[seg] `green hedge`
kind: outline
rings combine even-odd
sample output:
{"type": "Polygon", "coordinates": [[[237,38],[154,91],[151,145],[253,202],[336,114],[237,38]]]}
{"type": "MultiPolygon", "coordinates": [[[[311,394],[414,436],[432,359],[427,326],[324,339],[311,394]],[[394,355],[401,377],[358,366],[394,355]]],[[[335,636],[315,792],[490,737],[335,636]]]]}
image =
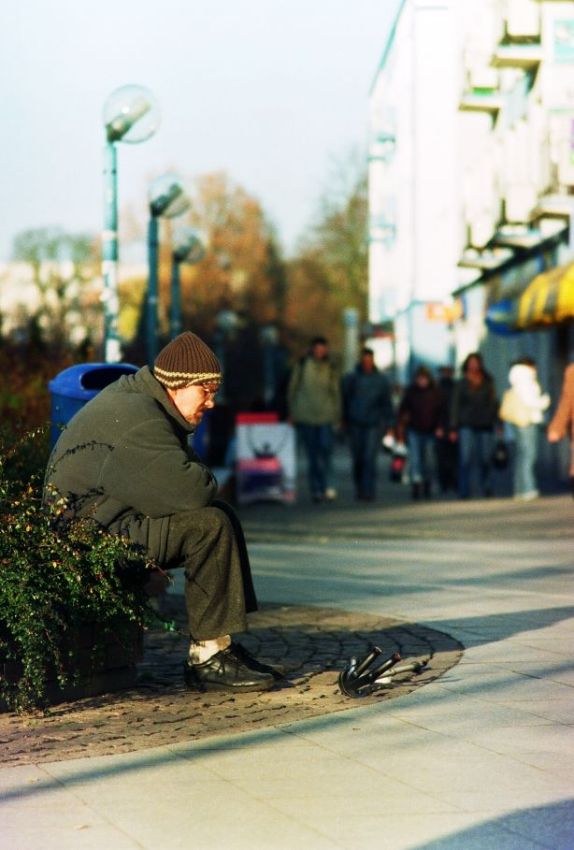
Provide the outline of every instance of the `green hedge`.
{"type": "Polygon", "coordinates": [[[86,624],[98,623],[92,656],[95,667],[101,657],[111,632],[120,640],[130,641],[134,625],[143,625],[150,611],[141,581],[149,566],[141,553],[128,543],[103,531],[92,522],[84,520],[73,523],[67,532],[63,532],[41,502],[42,481],[47,453],[45,429],[39,429],[15,445],[0,448],[0,701],[17,711],[48,707],[48,681],[55,679],[61,688],[78,683],[77,646],[74,636],[86,624]],[[7,670],[19,670],[18,677],[9,676],[7,670]]]}

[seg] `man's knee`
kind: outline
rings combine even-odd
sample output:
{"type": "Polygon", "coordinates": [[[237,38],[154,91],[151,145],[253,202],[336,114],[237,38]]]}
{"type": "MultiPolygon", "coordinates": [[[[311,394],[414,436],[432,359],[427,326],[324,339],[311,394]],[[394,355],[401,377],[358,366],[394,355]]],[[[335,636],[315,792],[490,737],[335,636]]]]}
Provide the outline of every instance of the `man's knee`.
{"type": "Polygon", "coordinates": [[[189,545],[193,548],[195,546],[212,542],[226,541],[233,538],[233,527],[225,512],[216,506],[207,506],[200,509],[175,515],[172,519],[170,533],[181,537],[184,546],[189,545]]]}
{"type": "Polygon", "coordinates": [[[203,509],[206,523],[218,533],[226,535],[233,535],[233,526],[228,516],[219,506],[212,505],[203,509]]]}

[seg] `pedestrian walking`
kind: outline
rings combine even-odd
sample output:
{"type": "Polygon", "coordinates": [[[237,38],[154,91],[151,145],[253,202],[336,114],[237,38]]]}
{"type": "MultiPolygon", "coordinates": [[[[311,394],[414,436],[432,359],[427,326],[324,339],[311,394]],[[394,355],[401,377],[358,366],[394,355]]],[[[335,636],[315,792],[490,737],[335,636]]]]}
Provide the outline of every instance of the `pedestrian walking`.
{"type": "Polygon", "coordinates": [[[560,396],[556,410],[547,428],[547,437],[550,443],[555,443],[568,436],[571,441],[571,460],[569,473],[571,491],[574,498],[574,362],[566,367],[560,396]]]}
{"type": "Polygon", "coordinates": [[[309,488],[313,501],[320,502],[324,500],[331,501],[337,498],[337,492],[333,485],[332,472],[332,457],[334,448],[335,428],[339,426],[341,421],[341,401],[340,378],[336,367],[329,354],[329,344],[326,338],[318,336],[311,341],[309,351],[295,364],[289,381],[288,392],[289,415],[296,428],[307,458],[309,488]]]}
{"type": "MultiPolygon", "coordinates": [[[[458,488],[458,447],[456,442],[450,439],[446,421],[445,427],[437,432],[436,443],[437,474],[440,491],[444,494],[450,491],[457,492],[458,488]]],[[[444,395],[445,411],[450,410],[455,383],[453,366],[445,365],[440,365],[437,371],[437,383],[444,395]]]]}
{"type": "Polygon", "coordinates": [[[376,368],[373,349],[366,347],[362,349],[359,361],[354,370],[344,376],[342,384],[343,414],[343,423],[348,435],[352,464],[352,470],[356,499],[370,501],[376,498],[377,458],[381,452],[381,440],[385,432],[391,428],[393,416],[390,385],[386,377],[376,368]]]}
{"type": "Polygon", "coordinates": [[[444,393],[437,385],[431,372],[426,366],[422,365],[416,369],[412,383],[407,387],[400,403],[397,418],[398,425],[397,436],[401,443],[406,438],[408,450],[409,475],[414,499],[431,496],[433,471],[436,454],[436,437],[443,434],[446,422],[446,409],[444,393]]]}
{"type": "Polygon", "coordinates": [[[274,671],[252,658],[231,636],[247,628],[246,613],[258,609],[242,527],[230,506],[217,499],[218,482],[189,445],[189,438],[213,403],[222,378],[220,363],[206,344],[193,333],[185,331],[160,351],[152,368],[146,366],[106,387],[72,418],[57,441],[49,461],[45,481],[44,499],[66,524],[89,517],[101,527],[142,547],[147,557],[160,568],[182,567],[185,571],[185,595],[190,638],[189,653],[184,665],[184,679],[190,690],[264,691],[275,683],[274,671]]]}
{"type": "Polygon", "coordinates": [[[499,413],[500,419],[509,424],[515,443],[515,449],[513,471],[513,494],[515,499],[525,501],[533,500],[539,496],[535,475],[535,465],[538,447],[539,427],[543,420],[543,413],[550,405],[550,395],[543,394],[537,378],[535,361],[530,358],[522,358],[512,365],[509,375],[510,388],[504,392],[499,413]]]}
{"type": "Polygon", "coordinates": [[[470,497],[474,479],[478,478],[478,482],[483,496],[492,496],[492,461],[499,405],[493,380],[485,368],[482,356],[476,351],[467,356],[462,365],[462,375],[455,385],[451,402],[449,432],[450,440],[458,442],[459,461],[458,478],[459,496],[464,499],[470,497]]]}

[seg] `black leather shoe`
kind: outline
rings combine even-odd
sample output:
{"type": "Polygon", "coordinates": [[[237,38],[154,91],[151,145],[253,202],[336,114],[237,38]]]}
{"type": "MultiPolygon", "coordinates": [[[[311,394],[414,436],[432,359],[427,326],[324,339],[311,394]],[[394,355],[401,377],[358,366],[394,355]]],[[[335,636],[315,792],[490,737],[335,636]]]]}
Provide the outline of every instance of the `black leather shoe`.
{"type": "Polygon", "coordinates": [[[280,681],[284,679],[284,675],[285,671],[283,667],[275,667],[260,661],[256,658],[241,644],[236,642],[231,642],[230,649],[249,669],[257,671],[271,674],[276,681],[280,681]]]}
{"type": "Polygon", "coordinates": [[[261,691],[270,689],[276,681],[271,673],[252,669],[243,662],[230,647],[218,652],[207,661],[201,664],[193,664],[187,659],[184,664],[184,677],[186,686],[190,689],[204,692],[208,691],[221,690],[235,692],[261,691]]]}

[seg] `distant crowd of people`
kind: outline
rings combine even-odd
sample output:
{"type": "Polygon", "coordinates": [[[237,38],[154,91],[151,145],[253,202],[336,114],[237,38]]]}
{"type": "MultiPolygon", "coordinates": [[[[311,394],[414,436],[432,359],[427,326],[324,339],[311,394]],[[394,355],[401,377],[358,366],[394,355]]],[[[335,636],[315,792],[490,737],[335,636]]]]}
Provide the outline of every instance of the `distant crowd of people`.
{"type": "MultiPolygon", "coordinates": [[[[511,365],[508,377],[509,386],[499,400],[492,376],[486,370],[481,353],[471,352],[464,361],[458,379],[451,367],[440,366],[435,375],[426,365],[419,365],[409,385],[396,394],[387,377],[377,368],[373,350],[364,346],[355,368],[341,379],[324,337],[314,338],[306,355],[293,368],[288,387],[288,415],[296,427],[306,456],[309,490],[313,502],[331,501],[338,498],[333,479],[332,461],[337,431],[342,429],[348,441],[355,495],[358,500],[371,501],[376,498],[378,461],[382,443],[398,456],[407,458],[401,480],[409,482],[413,500],[428,498],[435,492],[454,492],[463,500],[475,495],[492,497],[494,467],[512,466],[513,498],[530,502],[539,495],[535,471],[540,430],[551,399],[540,387],[535,361],[525,356],[511,365]]],[[[545,433],[551,443],[574,434],[574,364],[566,369],[561,397],[545,433]]],[[[574,483],[574,454],[570,474],[574,483]]]]}

